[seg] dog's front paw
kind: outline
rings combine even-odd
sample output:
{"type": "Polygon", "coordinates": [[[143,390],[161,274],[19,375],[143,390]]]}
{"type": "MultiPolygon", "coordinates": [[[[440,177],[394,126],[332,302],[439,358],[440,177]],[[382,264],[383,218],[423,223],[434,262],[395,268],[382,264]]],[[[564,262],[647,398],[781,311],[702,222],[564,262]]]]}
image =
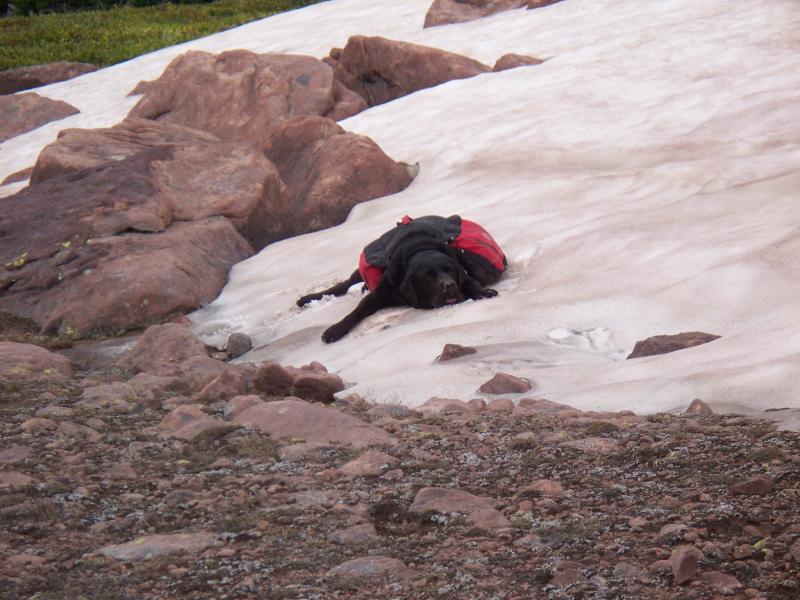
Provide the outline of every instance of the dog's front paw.
{"type": "Polygon", "coordinates": [[[332,343],[337,341],[344,337],[349,331],[346,327],[338,323],[333,325],[324,331],[322,335],[322,340],[326,343],[332,343]]]}
{"type": "Polygon", "coordinates": [[[310,294],[301,297],[296,301],[297,307],[303,307],[311,302],[320,298],[318,294],[310,294]]]}
{"type": "Polygon", "coordinates": [[[498,295],[498,291],[492,288],[486,288],[482,290],[482,297],[485,298],[489,298],[494,297],[498,295]]]}

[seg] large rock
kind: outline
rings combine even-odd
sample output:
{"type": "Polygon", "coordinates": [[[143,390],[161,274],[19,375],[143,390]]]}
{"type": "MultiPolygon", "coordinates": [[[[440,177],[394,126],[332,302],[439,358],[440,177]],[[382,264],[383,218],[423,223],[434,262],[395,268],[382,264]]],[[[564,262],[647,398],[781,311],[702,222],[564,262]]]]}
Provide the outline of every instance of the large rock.
{"type": "Polygon", "coordinates": [[[325,61],[333,67],[336,76],[345,86],[359,94],[371,106],[382,104],[419,90],[435,86],[451,80],[467,78],[491,71],[490,67],[468,57],[425,46],[378,37],[351,36],[344,49],[333,48],[325,61]]]}
{"type": "Polygon", "coordinates": [[[330,67],[314,57],[277,54],[258,54],[244,50],[232,50],[216,55],[204,52],[192,51],[177,57],[157,80],[141,84],[133,91],[145,94],[128,115],[189,126],[211,132],[223,140],[248,141],[262,150],[274,127],[290,116],[313,115],[343,118],[364,109],[364,105],[349,91],[336,84],[330,67]]]}
{"type": "Polygon", "coordinates": [[[427,487],[419,490],[409,510],[413,512],[423,512],[432,511],[442,513],[457,513],[468,514],[479,510],[494,509],[495,499],[477,496],[456,488],[437,488],[427,487]]]}
{"type": "Polygon", "coordinates": [[[19,135],[33,130],[49,122],[62,119],[80,112],[77,108],[65,102],[50,99],[34,93],[25,93],[21,94],[0,96],[0,143],[19,135]]]}
{"type": "MultiPolygon", "coordinates": [[[[0,247],[7,265],[10,248],[31,248],[31,252],[15,261],[20,266],[0,272],[0,310],[32,319],[46,332],[58,331],[70,335],[78,336],[101,330],[107,332],[141,327],[176,312],[188,311],[214,299],[226,282],[230,267],[252,254],[251,247],[225,218],[212,218],[194,222],[177,224],[160,234],[128,234],[94,239],[75,233],[65,221],[50,220],[37,237],[33,232],[27,245],[13,243],[17,232],[0,239],[0,247]]],[[[4,201],[17,207],[18,196],[4,201]]],[[[0,225],[7,221],[7,213],[0,216],[0,225]]]]}
{"type": "Polygon", "coordinates": [[[92,64],[61,61],[53,63],[21,67],[0,72],[0,95],[13,94],[17,92],[71,79],[90,72],[96,71],[97,67],[92,64]]]}
{"type": "Polygon", "coordinates": [[[204,413],[200,405],[183,405],[176,408],[164,417],[160,423],[151,430],[162,438],[174,438],[186,440],[191,440],[207,430],[219,429],[229,427],[224,421],[210,417],[204,413]]]}
{"type": "Polygon", "coordinates": [[[532,9],[538,8],[559,2],[561,0],[434,0],[425,17],[424,27],[429,27],[448,24],[466,22],[487,16],[498,12],[525,7],[532,9]]]}
{"type": "Polygon", "coordinates": [[[123,355],[115,362],[115,366],[135,372],[146,372],[158,375],[165,375],[173,373],[178,364],[193,356],[207,356],[206,348],[203,342],[197,338],[185,325],[173,324],[154,325],[148,328],[137,341],[132,348],[123,355]]]}
{"type": "Polygon", "coordinates": [[[371,199],[400,192],[410,184],[413,178],[407,167],[391,159],[368,137],[346,132],[333,121],[324,117],[306,116],[291,119],[276,127],[265,148],[267,157],[276,165],[288,189],[287,202],[273,207],[271,217],[278,234],[275,238],[315,231],[343,223],[354,205],[371,199]]]}
{"type": "MultiPolygon", "coordinates": [[[[285,187],[274,165],[261,154],[246,144],[224,143],[209,133],[194,129],[142,119],[129,119],[112,128],[91,130],[69,129],[61,132],[57,141],[42,150],[31,176],[31,183],[41,183],[70,173],[81,181],[88,178],[96,188],[89,191],[102,207],[89,217],[95,229],[99,219],[102,227],[106,221],[136,230],[159,231],[174,221],[191,221],[213,216],[226,216],[255,249],[259,249],[278,237],[273,213],[287,204],[285,187]],[[131,186],[118,206],[120,191],[123,186],[131,186]]],[[[65,192],[73,196],[81,192],[83,182],[65,184],[65,192]]]]}
{"type": "Polygon", "coordinates": [[[42,378],[55,375],[69,378],[72,374],[70,362],[67,358],[59,354],[54,353],[35,345],[0,341],[0,380],[17,379],[38,380],[42,378]]]}
{"type": "Polygon", "coordinates": [[[395,445],[395,441],[388,433],[363,421],[334,409],[298,400],[283,400],[267,403],[263,402],[257,403],[240,412],[232,421],[233,424],[255,429],[269,434],[274,437],[293,438],[301,438],[310,443],[332,443],[350,445],[359,448],[395,445]]]}
{"type": "Polygon", "coordinates": [[[693,332],[685,332],[673,335],[664,335],[654,336],[641,341],[637,341],[632,352],[627,358],[631,359],[654,355],[664,354],[714,341],[721,336],[695,331],[693,332]]]}

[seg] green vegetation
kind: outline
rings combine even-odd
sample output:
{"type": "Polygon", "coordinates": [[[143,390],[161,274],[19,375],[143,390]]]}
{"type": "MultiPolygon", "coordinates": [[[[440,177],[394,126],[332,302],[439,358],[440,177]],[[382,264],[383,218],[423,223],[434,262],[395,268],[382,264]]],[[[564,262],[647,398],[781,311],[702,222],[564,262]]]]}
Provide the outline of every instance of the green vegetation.
{"type": "Polygon", "coordinates": [[[0,70],[59,61],[87,62],[102,66],[118,63],[155,50],[204,36],[278,13],[316,3],[320,0],[219,0],[215,2],[200,4],[179,4],[165,3],[152,6],[117,6],[110,9],[26,16],[0,17],[0,70]]]}

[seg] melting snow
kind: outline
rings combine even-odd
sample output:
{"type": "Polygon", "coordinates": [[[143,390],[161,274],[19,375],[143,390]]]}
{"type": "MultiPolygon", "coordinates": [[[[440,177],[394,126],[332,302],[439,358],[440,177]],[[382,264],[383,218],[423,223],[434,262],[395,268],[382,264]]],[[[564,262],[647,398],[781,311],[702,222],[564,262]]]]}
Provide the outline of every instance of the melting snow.
{"type": "Polygon", "coordinates": [[[752,412],[800,404],[800,308],[797,301],[800,249],[800,7],[794,0],[704,1],[569,0],[543,9],[501,13],[475,22],[421,30],[429,0],[333,0],[161,51],[38,91],[79,107],[82,113],[6,142],[0,151],[0,178],[33,164],[40,149],[64,127],[105,127],[120,121],[137,100],[125,96],[140,79],[154,79],[173,57],[191,48],[217,52],[233,48],[325,55],[352,34],[381,35],[463,53],[490,64],[508,51],[550,59],[543,64],[449,83],[376,107],[341,123],[346,129],[370,136],[394,159],[421,165],[420,175],[405,192],[357,206],[340,227],[276,243],[234,269],[227,287],[215,302],[192,315],[196,331],[218,345],[234,330],[251,334],[257,347],[247,358],[298,365],[317,359],[355,386],[350,389],[371,400],[417,405],[433,395],[469,399],[498,370],[534,380],[534,395],[585,409],[679,410],[698,396],[718,410],[752,412]],[[498,298],[428,311],[392,308],[367,319],[342,341],[327,346],[318,339],[323,329],[351,311],[361,295],[356,287],[345,297],[320,301],[301,311],[294,299],[348,276],[362,247],[405,215],[456,213],[483,224],[506,250],[511,264],[498,298]],[[637,339],[693,329],[721,335],[718,341],[672,354],[624,361],[637,339]],[[447,342],[477,347],[477,355],[440,365],[433,361],[447,342]]]}

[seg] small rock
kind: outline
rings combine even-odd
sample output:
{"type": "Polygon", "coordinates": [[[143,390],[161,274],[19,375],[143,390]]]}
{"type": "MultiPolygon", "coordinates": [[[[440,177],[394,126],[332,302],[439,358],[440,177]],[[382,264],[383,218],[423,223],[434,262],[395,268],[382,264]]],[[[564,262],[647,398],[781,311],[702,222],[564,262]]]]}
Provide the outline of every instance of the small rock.
{"type": "Polygon", "coordinates": [[[329,540],[335,543],[343,545],[362,544],[372,542],[379,539],[378,535],[373,524],[369,523],[355,525],[344,529],[337,530],[328,536],[329,540]]]}
{"type": "Polygon", "coordinates": [[[21,429],[25,432],[34,434],[43,432],[52,431],[57,428],[57,424],[52,420],[45,418],[34,417],[25,421],[21,425],[21,429]]]}
{"type": "Polygon", "coordinates": [[[33,456],[33,452],[29,447],[23,446],[12,446],[12,447],[0,450],[0,464],[12,464],[23,461],[33,456]]]}
{"type": "Polygon", "coordinates": [[[511,53],[509,53],[500,57],[496,62],[493,68],[493,72],[498,72],[524,66],[531,66],[543,64],[543,60],[535,57],[511,53]]]}
{"type": "Polygon", "coordinates": [[[208,404],[220,401],[225,401],[237,396],[246,394],[248,390],[247,377],[244,372],[232,370],[226,370],[207,384],[195,397],[198,402],[208,404]]]}
{"type": "Polygon", "coordinates": [[[697,398],[692,401],[687,409],[684,414],[702,416],[710,416],[715,414],[711,407],[699,398],[697,398]]]}
{"type": "Polygon", "coordinates": [[[532,389],[532,385],[529,380],[502,373],[497,373],[494,377],[480,386],[478,391],[482,393],[491,394],[522,393],[532,389]]]}
{"type": "Polygon", "coordinates": [[[50,405],[39,409],[34,413],[36,417],[43,417],[47,418],[54,417],[68,417],[72,415],[74,411],[69,407],[53,405],[50,405]]]}
{"type": "Polygon", "coordinates": [[[700,579],[703,583],[716,591],[726,595],[731,595],[737,590],[742,588],[742,584],[733,576],[717,571],[710,571],[701,574],[700,579]]]}
{"type": "Polygon", "coordinates": [[[497,412],[513,412],[515,406],[512,400],[505,398],[501,398],[497,399],[494,399],[489,402],[487,406],[487,410],[497,412]]]}
{"type": "Polygon", "coordinates": [[[721,336],[700,332],[686,332],[674,335],[663,335],[655,336],[636,342],[633,350],[627,358],[632,359],[648,356],[664,354],[707,343],[717,339],[721,336]]]}
{"type": "Polygon", "coordinates": [[[233,333],[228,338],[226,346],[226,351],[229,358],[234,359],[239,357],[245,354],[251,350],[253,346],[251,338],[247,335],[243,333],[233,333]]]}
{"type": "Polygon", "coordinates": [[[516,411],[526,413],[548,415],[569,411],[577,411],[573,407],[544,399],[524,398],[519,401],[516,411]]]}
{"type": "Polygon", "coordinates": [[[419,413],[405,406],[398,404],[375,404],[369,411],[370,414],[387,416],[399,419],[407,418],[419,416],[419,413]]]}
{"type": "Polygon", "coordinates": [[[207,356],[205,345],[185,326],[173,323],[168,323],[161,325],[154,325],[147,328],[131,349],[114,362],[116,367],[129,370],[135,373],[146,372],[158,375],[172,375],[178,363],[194,356],[207,356]]]}
{"type": "Polygon", "coordinates": [[[325,443],[300,443],[284,446],[279,451],[280,460],[292,463],[296,462],[325,463],[329,462],[334,454],[337,450],[337,446],[325,443]]]}
{"type": "Polygon", "coordinates": [[[683,422],[683,427],[686,432],[701,434],[705,433],[705,428],[701,424],[694,420],[689,419],[683,422]]]}
{"type": "Polygon", "coordinates": [[[107,479],[117,480],[130,479],[136,479],[138,475],[131,464],[126,462],[122,462],[112,466],[103,473],[102,476],[107,479]]]}
{"type": "Polygon", "coordinates": [[[37,482],[31,477],[23,473],[16,471],[2,471],[0,474],[0,490],[19,490],[37,482]]]}
{"type": "Polygon", "coordinates": [[[456,344],[447,343],[444,347],[441,354],[436,359],[437,362],[442,362],[468,355],[478,353],[475,348],[463,346],[456,344]]]}
{"type": "Polygon", "coordinates": [[[747,495],[763,495],[770,494],[773,490],[773,480],[768,476],[757,476],[746,481],[734,484],[730,486],[730,489],[733,493],[747,495]]]}
{"type": "Polygon", "coordinates": [[[298,397],[311,402],[330,403],[334,401],[334,394],[344,389],[344,384],[339,376],[332,374],[309,371],[298,375],[293,382],[290,391],[291,395],[298,397]]]}
{"type": "Polygon", "coordinates": [[[741,560],[751,558],[756,554],[755,550],[751,545],[745,544],[734,546],[733,555],[734,560],[741,560]]]}
{"type": "Polygon", "coordinates": [[[338,469],[341,473],[350,477],[377,476],[386,470],[399,464],[399,459],[385,453],[374,450],[369,450],[353,460],[345,464],[338,469]]]}
{"type": "Polygon", "coordinates": [[[520,492],[520,494],[532,493],[552,498],[560,498],[565,496],[565,491],[561,483],[545,479],[535,481],[533,484],[524,487],[520,492]]]}
{"type": "Polygon", "coordinates": [[[16,554],[7,558],[4,564],[5,569],[7,573],[14,574],[27,570],[34,570],[40,567],[46,563],[46,559],[42,557],[28,554],[16,554]]]}
{"type": "Polygon", "coordinates": [[[465,413],[471,413],[476,411],[475,407],[467,403],[460,400],[434,397],[429,399],[423,404],[416,408],[417,411],[424,414],[442,414],[465,413]]]}
{"type": "Polygon", "coordinates": [[[425,487],[418,491],[409,511],[421,513],[428,511],[433,511],[441,513],[456,513],[468,514],[481,509],[493,509],[495,502],[492,498],[475,496],[465,491],[454,488],[443,488],[425,487]]]}
{"type": "Polygon", "coordinates": [[[190,440],[206,430],[224,427],[229,427],[229,423],[207,416],[200,405],[183,405],[176,408],[162,419],[162,420],[153,430],[162,438],[174,438],[186,440],[190,440]]]}
{"type": "Polygon", "coordinates": [[[291,391],[294,378],[293,374],[287,369],[276,363],[266,363],[257,369],[253,377],[253,384],[256,390],[265,394],[274,396],[283,397],[291,395],[291,391]]]}
{"type": "Polygon", "coordinates": [[[574,440],[570,440],[559,443],[559,447],[573,448],[588,453],[593,453],[595,452],[608,455],[614,453],[617,448],[617,442],[611,438],[591,437],[574,440]]]}
{"type": "Polygon", "coordinates": [[[470,512],[467,518],[467,522],[475,528],[487,530],[500,529],[508,528],[512,526],[511,522],[499,511],[493,508],[484,508],[470,512]]]}
{"type": "Polygon", "coordinates": [[[362,580],[371,581],[375,579],[404,579],[412,576],[413,572],[400,560],[386,556],[375,555],[373,556],[356,558],[341,564],[328,571],[327,576],[341,579],[362,580]]]}
{"type": "Polygon", "coordinates": [[[702,551],[693,546],[680,546],[672,551],[669,561],[676,583],[683,584],[691,580],[696,576],[698,567],[698,560],[703,557],[702,551]]]}
{"type": "Polygon", "coordinates": [[[124,544],[103,546],[98,552],[105,556],[126,561],[145,560],[154,557],[180,552],[198,553],[210,547],[220,545],[217,534],[203,532],[184,533],[144,536],[124,544]]]}

